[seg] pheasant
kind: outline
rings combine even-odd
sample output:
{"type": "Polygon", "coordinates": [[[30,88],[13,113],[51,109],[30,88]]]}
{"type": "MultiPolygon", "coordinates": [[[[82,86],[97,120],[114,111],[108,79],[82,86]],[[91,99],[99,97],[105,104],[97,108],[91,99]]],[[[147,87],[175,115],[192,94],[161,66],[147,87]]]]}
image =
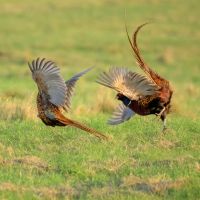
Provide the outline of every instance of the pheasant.
{"type": "Polygon", "coordinates": [[[42,120],[45,125],[54,127],[57,126],[72,126],[83,130],[89,133],[94,135],[99,138],[104,140],[109,139],[105,135],[76,121],[73,120],[66,117],[62,114],[62,110],[68,111],[70,107],[71,97],[73,93],[75,84],[80,77],[86,73],[91,70],[91,67],[75,75],[70,79],[65,82],[63,78],[61,77],[59,68],[55,64],[55,63],[49,60],[37,58],[30,63],[28,63],[30,70],[32,73],[32,79],[36,82],[38,89],[37,101],[38,117],[42,120]]]}
{"type": "Polygon", "coordinates": [[[155,72],[146,64],[141,56],[137,43],[137,35],[140,29],[148,23],[146,23],[139,26],[133,34],[131,39],[129,35],[126,26],[126,31],[128,39],[139,67],[145,72],[146,76],[127,70],[129,69],[117,67],[112,68],[107,72],[102,72],[96,82],[117,91],[116,98],[123,102],[117,108],[112,117],[108,120],[108,124],[115,125],[122,123],[128,120],[136,114],[143,116],[154,114],[157,116],[159,116],[163,123],[163,132],[166,128],[166,116],[169,112],[171,99],[173,92],[170,86],[169,81],[163,78],[155,72]]]}

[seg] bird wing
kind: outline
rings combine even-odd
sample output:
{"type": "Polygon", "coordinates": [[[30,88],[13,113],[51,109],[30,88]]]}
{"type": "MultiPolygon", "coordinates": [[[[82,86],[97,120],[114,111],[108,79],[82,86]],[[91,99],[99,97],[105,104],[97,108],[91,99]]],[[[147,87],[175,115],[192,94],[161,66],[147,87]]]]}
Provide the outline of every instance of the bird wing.
{"type": "Polygon", "coordinates": [[[105,86],[113,89],[127,97],[132,100],[137,100],[141,97],[155,94],[157,90],[157,86],[153,83],[146,77],[130,71],[125,68],[115,68],[110,68],[109,72],[103,72],[99,77],[97,81],[97,83],[101,84],[105,86]]]}
{"type": "Polygon", "coordinates": [[[134,113],[130,108],[125,106],[124,104],[120,104],[117,108],[113,113],[112,117],[108,120],[108,124],[113,125],[117,125],[129,120],[131,117],[135,115],[135,111],[134,113]]]}
{"type": "Polygon", "coordinates": [[[81,76],[85,74],[93,68],[92,66],[91,68],[89,68],[77,74],[76,74],[71,78],[65,82],[66,86],[66,92],[67,90],[66,96],[64,109],[67,111],[70,107],[71,103],[71,98],[74,91],[75,85],[77,81],[78,81],[81,76]]]}
{"type": "Polygon", "coordinates": [[[48,95],[48,100],[53,104],[59,107],[64,106],[65,102],[66,90],[66,86],[64,81],[60,74],[60,70],[59,69],[55,64],[55,63],[49,60],[37,58],[38,59],[34,60],[30,63],[28,63],[30,69],[32,73],[32,77],[33,79],[36,83],[40,92],[42,92],[48,95]]]}

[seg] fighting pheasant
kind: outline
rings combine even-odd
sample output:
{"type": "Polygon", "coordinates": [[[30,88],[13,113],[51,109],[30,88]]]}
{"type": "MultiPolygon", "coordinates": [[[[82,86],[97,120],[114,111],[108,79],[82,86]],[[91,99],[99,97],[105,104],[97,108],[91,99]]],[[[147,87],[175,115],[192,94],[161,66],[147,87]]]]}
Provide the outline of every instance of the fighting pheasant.
{"type": "Polygon", "coordinates": [[[118,107],[111,118],[107,122],[112,125],[116,125],[128,120],[136,114],[144,116],[148,115],[153,114],[160,117],[163,122],[163,132],[166,128],[166,116],[169,112],[171,99],[173,92],[169,85],[169,81],[163,78],[151,69],[144,61],[140,54],[137,44],[137,35],[139,31],[146,23],[139,26],[133,34],[132,39],[130,37],[126,27],[126,33],[138,65],[145,72],[146,76],[141,75],[137,73],[130,71],[125,68],[112,68],[107,72],[103,72],[99,77],[97,81],[100,84],[115,90],[118,92],[116,98],[123,102],[118,107]]]}
{"type": "Polygon", "coordinates": [[[107,139],[107,136],[104,135],[95,130],[84,125],[78,122],[71,119],[67,118],[62,114],[61,110],[63,109],[66,111],[68,111],[70,107],[71,97],[76,83],[79,78],[90,70],[92,68],[86,69],[86,70],[75,75],[70,79],[65,82],[61,76],[59,68],[55,64],[55,63],[49,60],[37,58],[37,59],[32,61],[32,63],[28,63],[30,69],[32,73],[32,79],[36,82],[38,89],[37,101],[38,117],[42,120],[45,125],[54,127],[55,126],[67,126],[67,125],[75,127],[81,129],[102,139],[107,139]]]}

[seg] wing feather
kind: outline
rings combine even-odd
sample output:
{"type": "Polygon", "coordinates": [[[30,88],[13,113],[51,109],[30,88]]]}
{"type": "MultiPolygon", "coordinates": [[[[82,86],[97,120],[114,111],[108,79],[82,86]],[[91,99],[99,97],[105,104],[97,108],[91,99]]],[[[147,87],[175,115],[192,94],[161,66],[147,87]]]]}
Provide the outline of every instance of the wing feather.
{"type": "Polygon", "coordinates": [[[113,113],[112,117],[109,119],[107,123],[111,125],[117,125],[129,120],[129,119],[135,115],[135,112],[134,112],[129,108],[125,106],[123,105],[125,104],[120,104],[117,108],[113,113]]]}
{"type": "Polygon", "coordinates": [[[109,72],[103,72],[99,77],[97,81],[100,84],[113,89],[127,97],[132,100],[138,100],[140,97],[155,94],[158,88],[154,83],[153,83],[146,77],[130,71],[125,68],[119,68],[115,67],[110,69],[109,72]]]}
{"type": "Polygon", "coordinates": [[[79,78],[91,70],[94,67],[91,67],[81,72],[76,74],[68,80],[65,82],[67,90],[66,95],[65,104],[64,108],[66,111],[70,108],[71,102],[71,98],[73,94],[76,82],[80,79],[79,78]]]}
{"type": "Polygon", "coordinates": [[[66,89],[65,83],[63,79],[60,74],[60,70],[55,64],[55,63],[49,60],[37,58],[37,59],[32,61],[30,65],[30,63],[28,63],[30,70],[31,70],[33,79],[36,83],[40,91],[48,95],[49,99],[49,101],[53,104],[57,106],[64,106],[65,103],[66,89]]]}

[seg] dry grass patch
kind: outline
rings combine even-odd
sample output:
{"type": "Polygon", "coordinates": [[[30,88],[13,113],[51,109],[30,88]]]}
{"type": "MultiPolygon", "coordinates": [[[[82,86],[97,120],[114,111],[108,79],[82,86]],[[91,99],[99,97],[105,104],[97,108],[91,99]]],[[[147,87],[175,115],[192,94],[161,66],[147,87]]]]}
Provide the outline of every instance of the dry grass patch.
{"type": "Polygon", "coordinates": [[[159,139],[158,141],[154,141],[157,143],[155,143],[159,148],[170,149],[177,147],[179,145],[179,141],[171,141],[164,138],[159,139]]]}
{"type": "Polygon", "coordinates": [[[0,120],[8,120],[6,121],[13,120],[26,120],[24,119],[36,120],[36,118],[37,114],[35,106],[33,104],[33,95],[31,95],[30,98],[29,98],[22,100],[14,98],[1,98],[0,101],[0,111],[1,109],[0,116],[0,120]]]}
{"type": "Polygon", "coordinates": [[[118,158],[114,158],[109,160],[105,163],[105,169],[111,172],[116,172],[127,163],[127,161],[116,159],[118,158]]]}
{"type": "Polygon", "coordinates": [[[29,192],[33,193],[39,197],[46,199],[56,199],[65,197],[70,198],[71,198],[76,195],[76,193],[74,189],[70,186],[66,185],[57,187],[37,187],[39,188],[34,187],[30,187],[18,185],[12,183],[6,182],[0,184],[0,192],[8,191],[12,192],[21,193],[29,192]]]}
{"type": "Polygon", "coordinates": [[[54,199],[67,197],[68,198],[72,198],[72,197],[77,195],[77,191],[76,193],[75,189],[68,185],[64,185],[66,186],[54,187],[47,187],[35,188],[34,187],[33,192],[40,197],[47,199],[54,199]]]}
{"type": "Polygon", "coordinates": [[[173,180],[175,181],[161,177],[154,177],[146,179],[142,179],[142,178],[136,176],[130,175],[131,176],[124,177],[122,183],[120,187],[124,188],[128,188],[130,187],[135,190],[147,193],[151,193],[162,194],[166,191],[170,189],[178,189],[185,185],[186,181],[185,179],[173,180]]]}
{"type": "Polygon", "coordinates": [[[5,166],[10,165],[14,165],[19,164],[24,166],[28,166],[30,168],[34,168],[40,170],[44,170],[46,171],[50,169],[50,166],[44,161],[40,158],[35,156],[25,156],[23,157],[10,159],[8,160],[1,159],[0,162],[1,165],[5,166]]]}
{"type": "Polygon", "coordinates": [[[127,164],[128,160],[122,160],[115,158],[111,158],[113,159],[110,159],[106,161],[102,162],[94,161],[90,161],[90,162],[89,168],[90,172],[94,172],[92,173],[95,174],[97,170],[105,170],[110,172],[115,173],[122,167],[126,164],[127,164]]]}
{"type": "Polygon", "coordinates": [[[193,157],[189,156],[180,156],[175,159],[171,159],[157,160],[150,161],[146,160],[148,161],[139,162],[136,164],[135,165],[139,167],[141,166],[144,167],[155,167],[153,166],[160,167],[167,167],[178,166],[178,165],[180,166],[187,163],[191,164],[195,162],[195,159],[193,157]]]}
{"type": "Polygon", "coordinates": [[[0,185],[0,191],[11,191],[15,192],[19,191],[23,191],[26,189],[24,187],[20,187],[12,183],[6,182],[2,183],[0,185]]]}
{"type": "MultiPolygon", "coordinates": [[[[14,155],[14,151],[13,147],[9,146],[5,146],[4,144],[0,143],[0,154],[2,155],[6,154],[5,155],[10,157],[14,155]]],[[[0,159],[1,161],[1,156],[0,159]]]]}
{"type": "Polygon", "coordinates": [[[109,90],[106,88],[101,87],[101,89],[100,87],[96,93],[96,96],[93,108],[92,107],[92,111],[96,113],[101,112],[107,112],[111,113],[117,106],[117,104],[114,100],[115,96],[114,97],[113,91],[109,90]]]}
{"type": "Polygon", "coordinates": [[[96,187],[95,189],[95,187],[91,189],[90,194],[95,200],[97,198],[100,197],[108,196],[115,192],[115,189],[113,187],[109,186],[104,186],[106,187],[100,187],[102,188],[96,187]]]}

